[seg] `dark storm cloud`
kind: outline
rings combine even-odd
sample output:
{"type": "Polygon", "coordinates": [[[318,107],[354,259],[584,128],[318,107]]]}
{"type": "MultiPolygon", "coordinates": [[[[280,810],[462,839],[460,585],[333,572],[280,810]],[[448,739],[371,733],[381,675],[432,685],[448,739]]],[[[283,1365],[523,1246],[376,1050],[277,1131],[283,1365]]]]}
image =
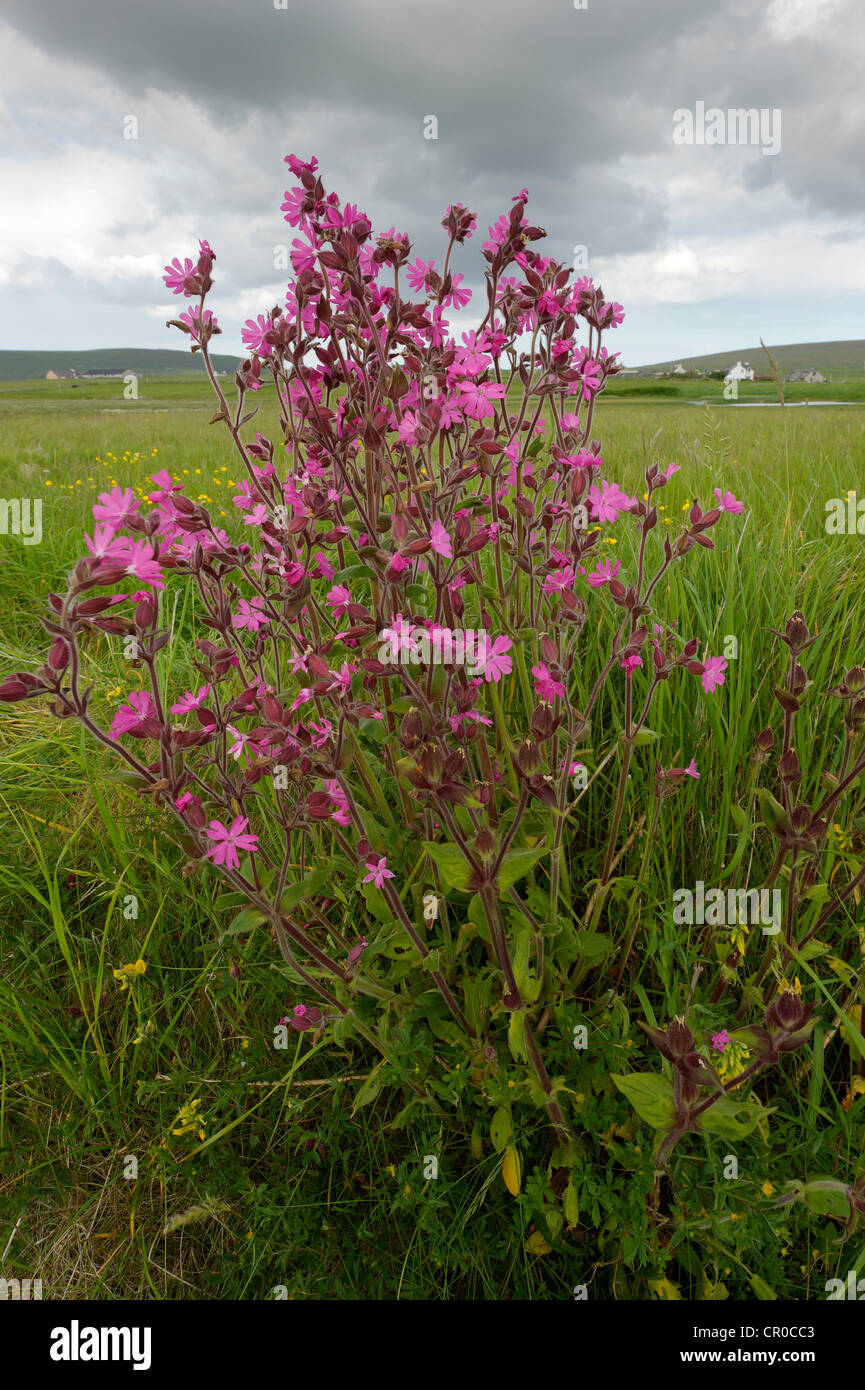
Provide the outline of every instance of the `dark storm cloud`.
{"type": "MultiPolygon", "coordinates": [[[[148,229],[186,220],[216,240],[222,283],[235,291],[279,283],[271,248],[294,235],[278,212],[282,190],[291,182],[281,158],[290,151],[318,156],[326,186],[368,211],[377,229],[405,229],[424,258],[441,255],[438,225],[447,204],[458,199],[476,211],[481,235],[522,185],[530,188],[530,214],[550,233],[544,251],[569,262],[575,244],[586,244],[590,260],[656,254],[692,236],[721,179],[738,236],[758,233],[787,206],[791,221],[821,212],[830,220],[861,220],[865,209],[865,165],[862,161],[865,9],[861,0],[589,0],[584,11],[563,0],[326,0],[276,9],[270,0],[3,0],[2,20],[43,53],[47,70],[60,63],[83,74],[79,94],[55,111],[49,82],[37,97],[51,120],[27,123],[32,144],[78,141],[98,160],[100,149],[117,151],[119,123],[126,112],[142,113],[142,139],[123,150],[155,188],[153,209],[138,210],[139,255],[155,246],[148,229]],[[673,112],[701,100],[708,106],[781,108],[784,142],[780,155],[673,147],[673,112]],[[423,140],[424,117],[438,120],[438,140],[423,140]],[[105,90],[116,91],[117,117],[106,110],[105,90]],[[100,102],[91,94],[88,73],[101,82],[100,102]],[[693,219],[683,222],[683,188],[693,219]]],[[[457,267],[476,286],[481,266],[474,242],[457,267]]],[[[146,295],[147,275],[141,270],[130,293],[146,295]]]]}

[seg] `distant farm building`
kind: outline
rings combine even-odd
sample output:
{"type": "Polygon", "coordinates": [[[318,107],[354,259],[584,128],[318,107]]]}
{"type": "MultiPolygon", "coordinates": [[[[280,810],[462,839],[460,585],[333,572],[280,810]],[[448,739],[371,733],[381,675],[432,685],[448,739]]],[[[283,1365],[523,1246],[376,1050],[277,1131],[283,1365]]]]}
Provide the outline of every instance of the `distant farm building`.
{"type": "Polygon", "coordinates": [[[88,379],[121,379],[128,374],[127,369],[109,368],[90,368],[82,374],[83,378],[88,379]]]}
{"type": "Polygon", "coordinates": [[[671,374],[675,376],[684,376],[689,374],[682,363],[677,363],[672,369],[671,374]]]}
{"type": "Polygon", "coordinates": [[[50,368],[46,374],[45,380],[66,380],[77,379],[79,373],[74,369],[69,369],[56,371],[50,368]]]}
{"type": "Polygon", "coordinates": [[[787,382],[812,383],[822,383],[826,381],[825,377],[822,373],[815,369],[799,369],[789,374],[786,378],[787,382]]]}
{"type": "Polygon", "coordinates": [[[746,362],[738,361],[735,365],[729,368],[725,375],[724,379],[725,383],[735,381],[754,381],[754,371],[750,364],[746,362]]]}

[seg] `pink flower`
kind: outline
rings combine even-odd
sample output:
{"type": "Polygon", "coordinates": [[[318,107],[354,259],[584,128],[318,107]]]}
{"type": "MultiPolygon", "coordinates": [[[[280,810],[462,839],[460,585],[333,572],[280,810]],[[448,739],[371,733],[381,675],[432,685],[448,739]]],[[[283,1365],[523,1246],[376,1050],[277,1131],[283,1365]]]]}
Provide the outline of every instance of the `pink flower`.
{"type": "Polygon", "coordinates": [[[346,614],[349,605],[351,601],[351,595],[349,589],[342,585],[336,585],[329,592],[326,599],[327,603],[332,607],[335,617],[340,618],[346,614]]]}
{"type": "Polygon", "coordinates": [[[93,539],[85,533],[85,542],[88,549],[94,557],[105,559],[124,560],[129,552],[131,544],[130,539],[124,536],[116,537],[112,526],[107,525],[100,527],[95,527],[93,539]]]}
{"type": "Polygon", "coordinates": [[[541,663],[531,668],[532,673],[535,683],[536,692],[539,698],[550,702],[557,696],[564,698],[566,694],[565,688],[561,681],[554,679],[545,663],[541,663]]]}
{"type": "Polygon", "coordinates": [[[200,799],[190,792],[186,790],[180,797],[175,800],[174,804],[178,811],[182,813],[189,807],[193,805],[201,807],[200,799]]]}
{"type": "Polygon", "coordinates": [[[273,329],[272,319],[260,313],[256,319],[250,319],[245,322],[241,335],[244,345],[252,352],[264,357],[272,356],[273,346],[265,341],[265,335],[273,329]]]}
{"type": "Polygon", "coordinates": [[[434,261],[425,262],[421,259],[417,258],[414,265],[407,267],[407,277],[413,292],[421,292],[426,286],[429,275],[434,269],[434,261]]]}
{"type": "Polygon", "coordinates": [[[620,664],[625,670],[627,679],[631,677],[633,671],[637,668],[643,665],[642,659],[637,653],[621,659],[620,664]]]}
{"type": "Polygon", "coordinates": [[[452,548],[450,539],[446,530],[442,523],[438,521],[433,521],[430,532],[430,541],[432,549],[436,554],[446,558],[452,558],[452,548]]]}
{"type": "Polygon", "coordinates": [[[175,714],[182,714],[190,712],[199,708],[210,693],[212,686],[208,684],[198,690],[197,694],[193,695],[191,691],[186,691],[182,699],[170,707],[170,713],[175,714]]]}
{"type": "Polygon", "coordinates": [[[462,289],[458,288],[464,277],[462,274],[451,274],[452,287],[449,293],[444,296],[443,303],[446,307],[454,307],[461,310],[471,299],[471,291],[467,289],[462,289]]]}
{"type": "Polygon", "coordinates": [[[158,560],[154,558],[154,549],[145,539],[135,542],[129,542],[129,551],[125,557],[126,567],[125,572],[129,575],[151,585],[154,589],[162,590],[166,587],[162,577],[163,572],[158,560]]]}
{"type": "Polygon", "coordinates": [[[264,605],[264,600],[262,596],[257,596],[250,602],[244,599],[239,600],[237,612],[232,616],[232,626],[236,629],[248,628],[253,633],[257,632],[259,628],[269,624],[270,619],[260,611],[264,605]]]}
{"type": "Polygon", "coordinates": [[[472,381],[461,380],[457,383],[459,391],[463,393],[459,403],[461,408],[469,418],[480,419],[494,416],[495,409],[492,401],[505,397],[505,385],[495,382],[476,383],[472,381]]]}
{"type": "Polygon", "coordinates": [[[696,780],[699,780],[700,775],[697,769],[695,759],[692,758],[687,767],[684,769],[685,775],[689,776],[696,780]]]}
{"type": "Polygon", "coordinates": [[[192,260],[187,257],[181,262],[176,256],[164,269],[163,279],[165,284],[175,295],[184,294],[189,297],[191,292],[186,289],[186,281],[195,275],[195,266],[192,260]]]}
{"type": "Polygon", "coordinates": [[[448,720],[454,733],[458,732],[460,727],[463,722],[476,723],[485,726],[492,727],[492,720],[476,711],[472,710],[452,716],[449,716],[448,720]]]}
{"type": "Polygon", "coordinates": [[[602,480],[600,484],[592,484],[589,490],[588,497],[594,519],[601,521],[615,521],[619,513],[630,510],[634,503],[634,499],[626,495],[617,484],[602,480]]]}
{"type": "Polygon", "coordinates": [[[723,1053],[731,1040],[728,1030],[724,1029],[712,1036],[711,1043],[714,1050],[723,1053]]]}
{"type": "Polygon", "coordinates": [[[292,1017],[279,1020],[281,1024],[288,1024],[299,1032],[305,1031],[317,1026],[324,1017],[322,1011],[314,1007],[310,1007],[300,1004],[294,1007],[292,1017]]]}
{"type": "Polygon", "coordinates": [[[729,664],[723,657],[710,657],[703,663],[704,667],[701,678],[702,687],[706,693],[712,693],[718,687],[722,686],[725,682],[724,672],[729,664]]]}
{"type": "Polygon", "coordinates": [[[151,476],[151,481],[157,485],[157,490],[152,493],[148,494],[149,500],[154,503],[162,501],[171,496],[173,492],[183,490],[183,484],[175,484],[168,470],[161,470],[151,476]]]}
{"type": "Polygon", "coordinates": [[[214,820],[209,823],[206,831],[208,838],[215,843],[203,856],[212,860],[215,865],[224,866],[231,870],[239,869],[238,849],[254,853],[258,847],[258,836],[251,833],[244,833],[248,822],[248,817],[236,817],[229,829],[220,821],[214,820]]]}
{"type": "Polygon", "coordinates": [[[591,573],[586,576],[587,582],[593,587],[599,587],[608,583],[618,575],[621,567],[620,562],[611,563],[610,559],[606,559],[591,573]]]}
{"type": "Polygon", "coordinates": [[[558,569],[546,576],[542,587],[545,594],[551,594],[571,588],[575,579],[574,569],[570,566],[558,569]]]}
{"type": "Polygon", "coordinates": [[[110,493],[99,493],[98,502],[92,508],[95,520],[104,522],[118,529],[138,510],[139,502],[135,498],[131,489],[121,489],[115,486],[110,493]]]}
{"type": "Polygon", "coordinates": [[[744,505],[729,491],[722,492],[720,488],[715,488],[715,494],[719,508],[723,511],[731,513],[740,513],[744,511],[744,505]]]}
{"type": "Polygon", "coordinates": [[[155,710],[150,692],[142,690],[130,694],[128,704],[120,706],[115,713],[109,732],[115,738],[120,734],[138,730],[145,719],[155,717],[155,710]]]}
{"type": "Polygon", "coordinates": [[[325,789],[335,809],[330,817],[338,824],[345,827],[350,826],[350,816],[347,795],[336,779],[325,780],[325,789]]]}
{"type": "Polygon", "coordinates": [[[490,645],[489,637],[485,636],[485,653],[479,658],[483,665],[483,675],[486,682],[498,682],[504,674],[509,674],[512,669],[512,658],[506,654],[513,645],[512,639],[500,634],[490,645]]]}
{"type": "Polygon", "coordinates": [[[373,882],[378,889],[383,888],[385,879],[392,879],[396,876],[387,867],[386,857],[382,856],[376,861],[371,858],[367,860],[366,866],[369,871],[362,881],[364,883],[373,882]]]}
{"type": "Polygon", "coordinates": [[[403,414],[400,422],[398,431],[400,439],[403,443],[413,445],[417,443],[416,431],[418,426],[418,422],[415,412],[407,409],[403,414]]]}
{"type": "Polygon", "coordinates": [[[203,329],[210,328],[214,334],[219,332],[218,323],[211,311],[205,309],[202,315],[201,307],[197,305],[179,315],[179,320],[186,324],[189,329],[193,341],[200,343],[203,329]]]}

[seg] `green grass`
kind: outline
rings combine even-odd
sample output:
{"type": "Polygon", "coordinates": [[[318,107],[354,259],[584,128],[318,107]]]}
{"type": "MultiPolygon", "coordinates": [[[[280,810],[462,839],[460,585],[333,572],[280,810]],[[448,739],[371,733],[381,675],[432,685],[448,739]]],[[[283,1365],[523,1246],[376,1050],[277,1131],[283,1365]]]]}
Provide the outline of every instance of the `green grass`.
{"type": "MultiPolygon", "coordinates": [[[[197,1298],[323,1297],[328,1298],[561,1298],[582,1281],[616,1298],[651,1298],[650,1279],[671,1278],[685,1297],[753,1297],[755,1275],[789,1298],[821,1297],[825,1279],[865,1262],[861,1241],[834,1248],[839,1223],[797,1207],[777,1210],[762,1189],[816,1171],[851,1175],[862,1161],[864,1100],[849,1093],[863,1066],[837,1033],[814,1068],[785,1067],[771,1098],[785,1120],[738,1147],[745,1177],[734,1189],[717,1180],[728,1141],[691,1149],[682,1164],[683,1196],[652,1211],[648,1132],[601,1086],[600,1072],[638,1064],[636,1019],[615,1016],[610,1038],[579,1067],[587,1136],[603,1136],[608,1166],[588,1169],[577,1241],[540,1255],[525,1243],[537,1210],[510,1197],[488,1140],[478,1161],[469,1153],[470,1099],[447,1128],[430,1117],[398,1129],[387,1093],[352,1115],[350,1101],[375,1060],[359,1043],[313,1048],[302,1034],[285,1054],[273,1050],[272,1028],[295,994],[268,935],[223,936],[229,919],[214,908],[219,888],[207,870],[189,875],[182,847],[147,802],[132,798],[101,751],[40,706],[20,705],[0,713],[0,1255],[0,1276],[42,1275],[47,1296],[197,1298]],[[124,987],[112,972],[141,959],[148,968],[124,987]],[[439,1156],[439,1179],[423,1178],[424,1154],[439,1156]],[[181,1112],[195,1101],[197,1120],[184,1134],[181,1112]],[[138,1160],[138,1180],[123,1177],[130,1156],[138,1160]]],[[[825,535],[824,501],[865,485],[865,409],[759,411],[687,407],[690,394],[637,401],[630,382],[616,384],[617,405],[602,404],[597,428],[610,474],[636,492],[645,456],[683,465],[662,495],[671,532],[694,495],[708,505],[718,484],[745,500],[749,514],[718,529],[718,551],[674,570],[663,603],[665,617],[716,655],[729,635],[739,640],[722,698],[711,703],[666,687],[650,723],[662,732],[665,764],[698,759],[701,781],[665,807],[646,892],[625,910],[639,932],[634,981],[661,1022],[687,1006],[694,945],[667,911],[676,885],[717,880],[737,849],[734,808],[744,800],[754,736],[769,720],[779,649],[770,634],[798,606],[821,638],[805,660],[813,687],[802,795],[807,800],[837,756],[835,709],[825,693],[846,667],[865,657],[865,537],[825,535]]],[[[115,481],[144,493],[150,472],[166,467],[231,530],[235,460],[224,434],[208,426],[210,400],[199,383],[153,381],[147,399],[123,404],[116,382],[54,396],[41,383],[0,386],[0,496],[43,499],[43,544],[0,536],[0,671],[28,667],[44,644],[37,618],[77,557],[96,495],[115,481]]],[[[98,711],[116,702],[128,676],[107,640],[96,658],[98,711]]],[[[625,833],[635,832],[650,800],[651,763],[639,759],[626,809],[625,833]]],[[[858,981],[860,904],[831,943],[858,981]]],[[[579,834],[588,844],[602,836],[609,800],[587,797],[579,834]]],[[[592,730],[593,748],[610,738],[617,712],[611,701],[592,730]]],[[[577,1067],[567,1036],[549,1038],[562,1070],[577,1067]]],[[[274,432],[274,403],[263,392],[255,428],[274,432]]],[[[529,1128],[521,1137],[527,1151],[543,1156],[543,1136],[529,1128]]],[[[748,864],[759,882],[763,844],[748,864]]]]}

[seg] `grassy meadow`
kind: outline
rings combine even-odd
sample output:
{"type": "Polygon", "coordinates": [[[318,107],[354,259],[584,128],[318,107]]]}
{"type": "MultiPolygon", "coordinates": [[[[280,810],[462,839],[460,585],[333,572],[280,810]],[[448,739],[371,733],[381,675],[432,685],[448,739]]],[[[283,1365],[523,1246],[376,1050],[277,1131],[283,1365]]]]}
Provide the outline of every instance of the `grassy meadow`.
{"type": "MultiPolygon", "coordinates": [[[[649,1140],[627,1107],[585,1087],[586,1125],[603,1142],[607,1168],[588,1175],[580,1215],[568,1245],[533,1240],[532,1210],[501,1182],[501,1156],[487,1143],[470,1154],[472,1117],[440,1130],[433,1118],[395,1129],[388,1093],[357,1109],[352,1100],[374,1061],[355,1041],[337,1050],[298,1034],[285,1054],[271,1047],[272,1026],[294,999],[293,985],[266,934],[227,936],[215,874],[187,874],[183,850],[147,800],[131,796],[103,751],[35,701],[0,708],[0,1277],[41,1276],[47,1297],[198,1299],[305,1298],[560,1299],[582,1280],[607,1298],[820,1298],[827,1279],[865,1265],[861,1235],[839,1251],[839,1213],[772,1205],[784,1182],[818,1172],[848,1177],[861,1168],[865,1122],[863,1064],[831,1022],[815,1047],[778,1075],[772,1128],[737,1145],[744,1178],[727,1188],[685,1157],[682,1201],[650,1200],[649,1140]],[[422,1178],[422,1156],[436,1151],[445,1181],[422,1178]]],[[[712,506],[715,485],[734,492],[748,510],[715,530],[717,551],[671,571],[664,615],[714,654],[736,637],[722,698],[701,702],[664,687],[651,723],[663,732],[666,765],[699,761],[700,782],[667,805],[637,934],[635,976],[661,1020],[683,1009],[689,929],[672,925],[669,905],[678,884],[715,881],[737,847],[736,807],[744,796],[754,735],[773,718],[770,692],[783,667],[783,650],[771,634],[799,607],[820,639],[805,659],[811,683],[803,790],[816,795],[824,767],[837,761],[838,707],[825,693],[865,652],[865,536],[826,535],[825,501],[865,489],[865,392],[858,382],[788,389],[788,399],[849,401],[816,409],[740,409],[723,403],[720,383],[625,382],[600,403],[596,425],[610,475],[638,492],[645,458],[682,465],[662,494],[662,524],[674,530],[693,496],[712,506]]],[[[150,473],[166,467],[229,530],[239,531],[231,498],[239,473],[227,436],[207,424],[214,407],[202,382],[142,381],[139,401],[124,402],[121,383],[0,383],[0,498],[42,498],[42,543],[0,534],[0,672],[32,668],[48,646],[37,620],[82,549],[97,494],[115,483],[146,493],[150,473]]],[[[861,902],[833,927],[838,999],[861,1001],[861,902]]],[[[105,637],[95,698],[102,712],[129,691],[129,671],[105,637]]],[[[626,809],[625,830],[637,832],[650,771],[641,763],[626,809]]],[[[609,1045],[615,1063],[646,1044],[628,1016],[609,1045]]],[[[273,400],[263,392],[254,429],[276,433],[273,400]]],[[[862,854],[863,840],[838,831],[837,860],[862,854]]],[[[739,399],[774,399],[772,386],[755,382],[739,399]]],[[[606,813],[599,801],[586,813],[588,836],[606,813]]],[[[757,842],[754,881],[769,849],[757,842]]],[[[714,1139],[716,1168],[728,1141],[714,1139]]]]}

